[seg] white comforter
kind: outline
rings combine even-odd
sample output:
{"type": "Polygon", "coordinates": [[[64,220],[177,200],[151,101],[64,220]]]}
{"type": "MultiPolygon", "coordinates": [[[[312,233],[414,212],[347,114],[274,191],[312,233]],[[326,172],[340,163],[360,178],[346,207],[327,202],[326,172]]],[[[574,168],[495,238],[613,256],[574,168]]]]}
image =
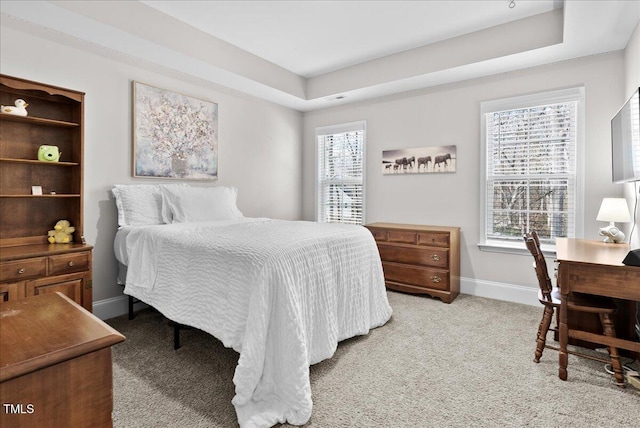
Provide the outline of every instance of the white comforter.
{"type": "Polygon", "coordinates": [[[387,300],[379,254],[371,234],[360,226],[245,218],[235,221],[148,226],[128,230],[125,240],[126,254],[118,257],[128,268],[125,292],[155,307],[171,320],[206,331],[241,354],[233,380],[237,389],[233,401],[241,427],[269,427],[281,421],[298,425],[306,423],[311,416],[312,404],[308,367],[332,356],[340,340],[363,334],[387,321],[392,312],[387,300]]]}

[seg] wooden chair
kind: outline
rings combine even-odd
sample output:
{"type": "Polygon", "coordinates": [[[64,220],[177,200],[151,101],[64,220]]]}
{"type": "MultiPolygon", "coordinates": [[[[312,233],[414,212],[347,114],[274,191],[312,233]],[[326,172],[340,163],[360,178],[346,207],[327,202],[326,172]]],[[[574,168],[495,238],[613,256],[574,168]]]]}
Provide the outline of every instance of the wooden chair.
{"type": "MultiPolygon", "coordinates": [[[[546,261],[540,248],[540,241],[536,231],[532,231],[523,236],[526,245],[534,259],[534,266],[540,289],[538,293],[539,302],[544,306],[543,316],[538,329],[534,362],[538,363],[542,355],[544,348],[559,350],[559,348],[546,344],[546,337],[549,330],[557,331],[557,316],[561,303],[561,298],[559,289],[553,286],[549,276],[546,261]],[[556,328],[549,328],[554,315],[556,316],[556,328]]],[[[601,322],[603,331],[606,336],[615,337],[615,331],[613,317],[617,309],[613,299],[585,294],[571,293],[567,305],[568,312],[585,312],[598,314],[601,322]]],[[[613,347],[608,347],[610,359],[603,359],[590,355],[574,351],[567,351],[571,354],[611,364],[618,385],[624,386],[624,376],[617,348],[613,347]]]]}

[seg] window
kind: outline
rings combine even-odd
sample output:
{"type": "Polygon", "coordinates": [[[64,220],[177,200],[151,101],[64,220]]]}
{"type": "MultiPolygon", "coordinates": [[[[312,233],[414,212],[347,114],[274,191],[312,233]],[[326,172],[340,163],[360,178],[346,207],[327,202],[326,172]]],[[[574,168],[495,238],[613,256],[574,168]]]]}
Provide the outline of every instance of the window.
{"type": "Polygon", "coordinates": [[[364,160],[365,138],[365,121],[340,125],[317,128],[316,133],[317,147],[316,220],[320,222],[330,222],[356,224],[364,224],[364,160]]]}
{"type": "Polygon", "coordinates": [[[556,237],[574,237],[582,234],[582,175],[580,165],[582,151],[584,87],[482,103],[482,148],[481,231],[480,248],[497,250],[525,248],[521,236],[528,231],[534,229],[538,231],[543,245],[548,250],[553,250],[556,237]]]}

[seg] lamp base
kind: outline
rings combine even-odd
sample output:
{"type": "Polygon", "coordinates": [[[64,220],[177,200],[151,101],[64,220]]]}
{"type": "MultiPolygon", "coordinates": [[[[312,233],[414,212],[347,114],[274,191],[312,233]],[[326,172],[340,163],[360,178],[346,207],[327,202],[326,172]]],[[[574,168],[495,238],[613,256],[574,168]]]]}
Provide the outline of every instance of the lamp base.
{"type": "Polygon", "coordinates": [[[607,226],[599,229],[599,235],[605,237],[604,242],[607,243],[616,243],[623,242],[625,238],[625,234],[621,231],[615,226],[615,225],[611,224],[607,226]]]}

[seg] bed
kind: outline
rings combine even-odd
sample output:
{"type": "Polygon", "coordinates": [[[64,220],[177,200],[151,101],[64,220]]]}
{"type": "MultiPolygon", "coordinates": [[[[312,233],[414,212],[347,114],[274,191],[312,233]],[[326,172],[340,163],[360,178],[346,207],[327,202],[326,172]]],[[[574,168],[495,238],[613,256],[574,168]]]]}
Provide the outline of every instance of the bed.
{"type": "Polygon", "coordinates": [[[236,189],[222,186],[208,187],[169,185],[127,185],[113,188],[118,208],[119,228],[114,241],[115,256],[124,270],[119,279],[125,286],[124,292],[154,307],[171,321],[203,330],[240,354],[233,380],[237,392],[232,401],[241,427],[269,427],[278,423],[305,424],[311,416],[312,402],[308,366],[332,357],[340,340],[368,333],[370,329],[383,325],[390,319],[392,312],[387,300],[379,254],[372,235],[362,226],[244,217],[236,207],[236,189]]]}

